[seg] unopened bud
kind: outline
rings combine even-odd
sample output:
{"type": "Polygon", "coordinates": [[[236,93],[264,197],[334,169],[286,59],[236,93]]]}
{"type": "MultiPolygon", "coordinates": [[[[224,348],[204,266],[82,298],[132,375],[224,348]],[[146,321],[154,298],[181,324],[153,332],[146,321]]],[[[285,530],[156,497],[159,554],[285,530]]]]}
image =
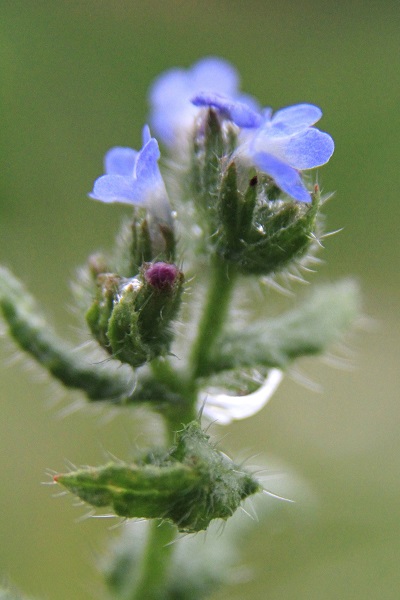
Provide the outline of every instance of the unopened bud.
{"type": "Polygon", "coordinates": [[[124,279],[109,273],[102,274],[97,277],[98,293],[86,316],[88,324],[93,334],[102,347],[114,357],[137,368],[149,360],[168,352],[173,338],[172,322],[178,313],[183,287],[183,273],[173,264],[161,262],[143,264],[140,273],[134,278],[124,279]]]}
{"type": "Polygon", "coordinates": [[[144,284],[138,295],[135,305],[139,313],[138,326],[140,330],[141,339],[147,344],[149,357],[152,358],[167,353],[173,338],[172,322],[176,317],[180,307],[183,288],[184,276],[176,265],[163,262],[155,262],[142,265],[141,278],[144,284]]]}
{"type": "Polygon", "coordinates": [[[170,290],[172,289],[177,280],[180,276],[180,271],[175,265],[162,262],[158,262],[151,265],[144,273],[145,281],[156,290],[160,292],[170,290]]]}

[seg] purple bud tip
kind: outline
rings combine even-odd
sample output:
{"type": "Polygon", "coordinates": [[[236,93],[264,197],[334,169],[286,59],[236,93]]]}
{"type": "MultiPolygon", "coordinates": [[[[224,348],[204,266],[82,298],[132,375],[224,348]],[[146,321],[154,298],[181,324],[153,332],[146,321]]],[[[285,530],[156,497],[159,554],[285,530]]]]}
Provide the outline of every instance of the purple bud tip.
{"type": "Polygon", "coordinates": [[[147,282],[154,288],[161,291],[170,289],[174,284],[180,275],[180,271],[176,265],[163,262],[156,262],[145,271],[145,277],[147,282]]]}

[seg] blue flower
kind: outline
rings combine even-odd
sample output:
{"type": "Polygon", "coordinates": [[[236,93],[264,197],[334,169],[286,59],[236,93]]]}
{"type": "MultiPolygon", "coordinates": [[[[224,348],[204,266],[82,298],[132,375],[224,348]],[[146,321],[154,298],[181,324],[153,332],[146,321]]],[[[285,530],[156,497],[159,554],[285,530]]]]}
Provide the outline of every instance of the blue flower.
{"type": "Polygon", "coordinates": [[[143,130],[143,148],[139,151],[124,147],[115,147],[108,151],[104,160],[105,174],[96,180],[92,192],[88,195],[94,199],[109,203],[116,202],[145,207],[156,220],[171,223],[171,210],[164,182],[158,166],[160,155],[159,147],[156,139],[151,137],[149,127],[145,126],[143,130]]]}
{"type": "Polygon", "coordinates": [[[265,109],[262,115],[253,109],[251,104],[231,99],[213,92],[201,92],[191,100],[195,106],[208,106],[216,109],[223,118],[231,120],[237,126],[246,129],[242,134],[243,142],[235,152],[235,156],[244,157],[261,171],[271,176],[279,188],[294,199],[303,202],[310,202],[311,196],[304,184],[299,172],[321,166],[329,160],[335,148],[331,136],[312,126],[323,116],[321,110],[312,104],[299,104],[278,110],[273,117],[271,109],[265,109]]]}
{"type": "Polygon", "coordinates": [[[220,94],[211,92],[201,92],[191,99],[195,106],[207,106],[215,108],[223,118],[228,119],[245,130],[242,134],[243,142],[235,153],[235,157],[244,157],[261,171],[271,176],[280,189],[298,201],[309,202],[311,197],[300,176],[300,171],[319,167],[328,161],[334,151],[334,142],[328,134],[312,127],[322,116],[322,111],[316,106],[309,104],[301,104],[281,109],[273,115],[271,109],[265,109],[262,114],[254,110],[251,103],[234,100],[220,94]]]}
{"type": "Polygon", "coordinates": [[[200,109],[190,102],[200,93],[207,93],[218,94],[227,99],[236,100],[251,105],[255,102],[238,92],[239,80],[237,72],[232,65],[222,59],[214,57],[208,57],[197,62],[189,70],[179,69],[173,69],[166,72],[156,79],[150,91],[150,101],[152,108],[150,119],[151,124],[158,138],[170,147],[182,142],[193,129],[200,109]]]}
{"type": "Polygon", "coordinates": [[[312,127],[322,116],[321,110],[316,106],[309,104],[300,104],[281,109],[272,116],[272,112],[269,108],[264,113],[264,121],[255,131],[247,135],[245,141],[237,150],[237,154],[246,157],[261,171],[271,176],[280,189],[296,200],[308,203],[311,199],[310,193],[305,186],[300,175],[300,171],[316,168],[326,163],[332,155],[334,150],[334,142],[328,134],[312,127]]]}
{"type": "Polygon", "coordinates": [[[249,96],[245,96],[238,91],[239,80],[236,70],[227,62],[218,58],[210,57],[199,61],[189,69],[173,69],[160,76],[153,85],[150,92],[150,100],[152,105],[151,122],[160,139],[168,146],[182,147],[185,152],[189,134],[194,131],[201,107],[210,107],[216,110],[222,119],[229,120],[242,130],[240,134],[241,143],[232,157],[243,159],[271,177],[281,190],[297,201],[307,202],[311,201],[311,194],[303,182],[301,172],[318,167],[326,163],[333,153],[334,145],[332,137],[312,126],[323,116],[321,110],[312,104],[301,104],[281,109],[273,115],[271,109],[260,111],[256,102],[249,96]]]}

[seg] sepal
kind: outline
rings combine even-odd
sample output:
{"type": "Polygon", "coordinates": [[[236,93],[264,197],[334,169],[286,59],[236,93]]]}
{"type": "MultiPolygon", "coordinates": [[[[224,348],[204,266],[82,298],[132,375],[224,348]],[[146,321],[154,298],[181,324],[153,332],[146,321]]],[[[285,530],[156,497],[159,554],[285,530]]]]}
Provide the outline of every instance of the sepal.
{"type": "Polygon", "coordinates": [[[221,122],[215,110],[209,109],[207,113],[207,117],[205,123],[204,146],[203,184],[205,189],[209,195],[213,195],[218,187],[220,174],[220,163],[221,159],[225,154],[224,139],[221,122]]]}
{"type": "Polygon", "coordinates": [[[54,480],[86,502],[96,507],[111,506],[117,515],[127,517],[167,519],[174,523],[180,531],[192,533],[206,529],[212,520],[219,518],[226,520],[234,513],[244,499],[262,489],[258,481],[218,450],[210,443],[208,435],[202,431],[197,421],[190,423],[181,431],[176,434],[176,444],[164,455],[157,451],[152,451],[133,464],[121,463],[113,463],[97,468],[87,468],[56,476],[54,480]]]}
{"type": "Polygon", "coordinates": [[[132,233],[132,238],[130,246],[130,271],[129,276],[132,277],[136,274],[144,262],[149,262],[155,257],[152,246],[152,241],[147,218],[143,218],[134,220],[131,225],[132,233]]]}
{"type": "Polygon", "coordinates": [[[242,204],[238,188],[236,163],[231,162],[223,176],[218,199],[218,216],[220,224],[218,238],[219,245],[225,245],[233,250],[240,245],[241,223],[241,212],[242,204]]]}
{"type": "Polygon", "coordinates": [[[213,235],[218,228],[218,199],[221,187],[223,168],[223,164],[232,151],[236,144],[237,136],[234,125],[223,123],[219,115],[213,109],[209,109],[203,116],[199,117],[193,140],[190,176],[190,187],[194,202],[202,222],[206,223],[205,232],[209,235],[213,235]]]}
{"type": "Polygon", "coordinates": [[[86,319],[92,333],[101,346],[108,348],[109,342],[107,335],[108,323],[112,314],[114,306],[114,300],[117,295],[121,281],[119,277],[111,273],[99,273],[97,276],[97,293],[96,298],[86,314],[86,319]]]}
{"type": "MultiPolygon", "coordinates": [[[[141,338],[138,322],[139,320],[139,314],[136,303],[139,289],[143,285],[139,278],[132,278],[121,287],[114,296],[112,303],[112,309],[106,324],[106,330],[105,335],[106,343],[102,346],[115,358],[134,367],[138,367],[145,363],[147,359],[147,349],[141,338]]],[[[88,319],[89,327],[90,323],[88,319]]]]}

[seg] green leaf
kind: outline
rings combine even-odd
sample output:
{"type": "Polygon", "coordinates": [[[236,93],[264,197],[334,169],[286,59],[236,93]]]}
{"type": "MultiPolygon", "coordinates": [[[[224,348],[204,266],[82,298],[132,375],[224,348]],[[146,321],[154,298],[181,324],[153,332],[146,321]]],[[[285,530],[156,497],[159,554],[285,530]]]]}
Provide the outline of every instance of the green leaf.
{"type": "Polygon", "coordinates": [[[173,513],[173,505],[176,500],[177,490],[189,490],[195,482],[196,476],[190,469],[179,463],[162,466],[119,463],[110,463],[105,466],[81,469],[71,473],[56,476],[55,481],[63,486],[86,502],[96,507],[112,506],[117,515],[125,517],[166,518],[173,513]]]}
{"type": "Polygon", "coordinates": [[[244,329],[227,331],[216,343],[208,363],[203,368],[203,375],[241,367],[250,367],[259,365],[284,369],[294,360],[302,356],[321,354],[350,327],[360,312],[360,295],[358,287],[354,281],[345,280],[339,282],[318,287],[301,306],[277,318],[257,322],[244,329]]]}
{"type": "Polygon", "coordinates": [[[132,387],[132,380],[121,372],[119,373],[106,364],[99,365],[91,364],[87,361],[70,346],[55,334],[42,315],[39,308],[33,298],[22,284],[14,276],[11,272],[4,267],[0,267],[0,309],[9,328],[9,332],[20,348],[29,354],[56,378],[66,386],[83,390],[91,400],[118,399],[129,395],[132,387]]]}
{"type": "Polygon", "coordinates": [[[54,480],[86,502],[96,507],[111,506],[117,515],[127,517],[168,519],[176,525],[180,531],[194,532],[206,529],[211,521],[217,518],[226,519],[231,516],[246,497],[261,490],[258,482],[210,444],[208,435],[203,432],[197,422],[192,422],[177,434],[177,443],[163,456],[157,451],[151,452],[134,464],[120,463],[112,463],[96,468],[85,468],[69,473],[56,476],[54,480]]]}

